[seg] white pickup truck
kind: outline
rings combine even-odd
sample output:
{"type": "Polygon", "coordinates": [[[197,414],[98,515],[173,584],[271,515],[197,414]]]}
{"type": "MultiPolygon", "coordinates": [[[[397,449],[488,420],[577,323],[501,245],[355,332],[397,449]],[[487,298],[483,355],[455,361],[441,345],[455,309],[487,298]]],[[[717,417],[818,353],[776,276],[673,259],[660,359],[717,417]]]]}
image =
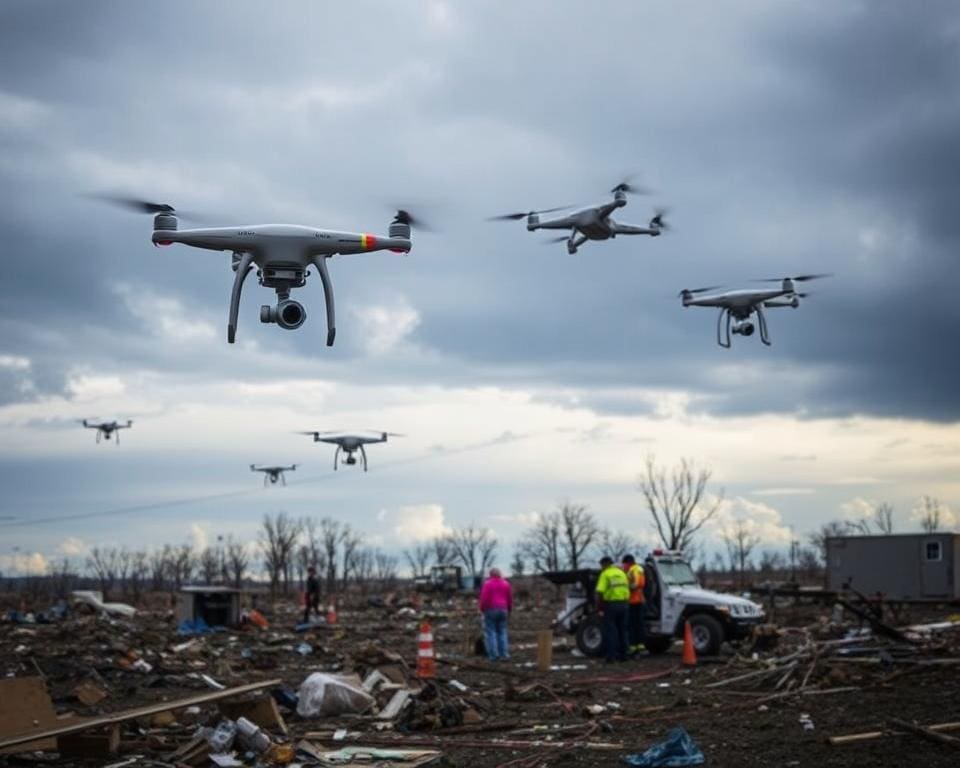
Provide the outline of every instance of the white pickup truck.
{"type": "MultiPolygon", "coordinates": [[[[656,549],[644,560],[646,608],[646,647],[651,654],[665,653],[677,638],[682,637],[685,622],[690,622],[695,652],[707,655],[716,654],[724,642],[741,640],[749,636],[754,626],[764,621],[762,606],[744,598],[702,589],[691,567],[680,552],[656,549]]],[[[568,591],[566,605],[554,621],[554,625],[575,633],[578,647],[586,656],[600,656],[603,652],[601,617],[597,614],[594,591],[599,571],[585,569],[574,571],[554,571],[542,575],[555,584],[575,585],[568,591]]]]}

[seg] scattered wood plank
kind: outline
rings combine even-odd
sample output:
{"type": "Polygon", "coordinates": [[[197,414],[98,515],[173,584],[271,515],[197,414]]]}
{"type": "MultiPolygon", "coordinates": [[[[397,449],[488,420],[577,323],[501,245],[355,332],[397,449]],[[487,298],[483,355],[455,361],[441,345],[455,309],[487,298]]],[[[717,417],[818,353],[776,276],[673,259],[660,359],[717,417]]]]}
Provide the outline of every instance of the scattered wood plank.
{"type": "Polygon", "coordinates": [[[195,696],[122,711],[98,717],[81,719],[77,718],[68,723],[58,727],[48,727],[26,733],[0,738],[0,750],[42,739],[52,739],[57,737],[121,723],[171,710],[175,710],[229,698],[268,688],[282,685],[282,679],[273,679],[219,691],[213,691],[195,696]]]}
{"type": "MultiPolygon", "coordinates": [[[[827,740],[830,745],[841,745],[866,741],[870,741],[883,738],[895,736],[902,736],[905,732],[895,729],[888,729],[863,732],[829,737],[827,740]]],[[[925,726],[927,730],[934,732],[945,732],[949,731],[960,730],[960,721],[941,723],[925,726]]]]}
{"type": "Polygon", "coordinates": [[[889,718],[888,722],[895,727],[916,735],[928,741],[939,744],[949,746],[955,749],[960,749],[960,739],[938,732],[926,727],[913,724],[898,718],[889,718]]]}

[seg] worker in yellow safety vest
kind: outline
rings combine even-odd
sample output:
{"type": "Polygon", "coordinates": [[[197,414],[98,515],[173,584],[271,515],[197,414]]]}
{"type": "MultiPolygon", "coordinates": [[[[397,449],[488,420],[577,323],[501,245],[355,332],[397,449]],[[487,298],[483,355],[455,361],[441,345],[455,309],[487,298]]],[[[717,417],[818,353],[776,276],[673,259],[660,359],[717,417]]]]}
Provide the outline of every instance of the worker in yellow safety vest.
{"type": "Polygon", "coordinates": [[[602,629],[606,663],[627,660],[628,638],[628,604],[630,593],[627,576],[621,568],[615,565],[610,557],[605,556],[600,559],[601,568],[596,587],[596,595],[603,620],[602,629]]]}
{"type": "Polygon", "coordinates": [[[644,596],[645,578],[644,570],[635,560],[631,554],[625,554],[622,558],[622,568],[626,573],[630,592],[628,612],[629,647],[630,654],[634,654],[645,648],[644,643],[645,629],[644,625],[645,613],[645,600],[644,596]]]}

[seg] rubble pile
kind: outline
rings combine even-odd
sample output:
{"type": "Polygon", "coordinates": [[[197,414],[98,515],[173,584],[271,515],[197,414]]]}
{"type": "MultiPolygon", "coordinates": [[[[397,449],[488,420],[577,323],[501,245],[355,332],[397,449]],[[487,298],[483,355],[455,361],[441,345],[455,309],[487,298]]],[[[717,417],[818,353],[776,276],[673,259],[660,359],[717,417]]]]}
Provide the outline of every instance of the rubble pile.
{"type": "Polygon", "coordinates": [[[345,766],[393,763],[416,766],[439,762],[518,768],[628,759],[634,765],[656,765],[657,755],[723,764],[752,740],[756,761],[739,757],[744,765],[771,765],[786,745],[825,750],[816,759],[826,765],[844,750],[865,749],[892,739],[922,744],[938,755],[948,748],[952,726],[941,705],[916,695],[917,680],[951,700],[960,658],[960,618],[941,613],[937,622],[897,628],[829,613],[801,626],[763,626],[751,641],[690,666],[682,665],[679,645],[667,653],[609,666],[582,656],[567,636],[543,637],[554,611],[533,601],[517,606],[511,619],[511,661],[488,662],[476,653],[481,630],[474,597],[439,597],[423,603],[403,595],[340,600],[332,623],[322,618],[304,625],[293,602],[244,608],[237,626],[221,627],[167,610],[131,610],[94,594],[54,609],[8,611],[0,628],[0,765],[117,766],[345,766]],[[418,665],[418,640],[424,637],[422,621],[430,626],[436,665],[418,665]],[[950,673],[953,682],[924,674],[932,669],[950,673]],[[782,729],[783,737],[771,741],[769,729],[782,729]]]}

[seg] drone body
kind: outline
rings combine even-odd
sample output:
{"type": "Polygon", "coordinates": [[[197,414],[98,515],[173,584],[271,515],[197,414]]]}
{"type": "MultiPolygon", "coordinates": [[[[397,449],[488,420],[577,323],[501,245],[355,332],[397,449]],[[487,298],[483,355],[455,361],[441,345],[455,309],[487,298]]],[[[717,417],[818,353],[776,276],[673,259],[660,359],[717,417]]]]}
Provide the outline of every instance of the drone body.
{"type": "Polygon", "coordinates": [[[396,433],[382,432],[375,435],[371,434],[354,434],[342,432],[330,432],[306,431],[298,434],[311,435],[314,441],[337,445],[334,460],[334,470],[338,470],[338,462],[341,451],[346,452],[345,464],[352,466],[356,464],[357,460],[354,454],[358,451],[360,452],[364,471],[368,470],[367,458],[364,446],[368,444],[386,442],[389,436],[401,436],[396,433]]]}
{"type": "Polygon", "coordinates": [[[265,466],[261,467],[251,464],[250,467],[251,471],[264,473],[264,484],[265,488],[269,484],[275,484],[279,481],[285,486],[286,484],[284,472],[289,471],[295,471],[297,466],[296,464],[288,466],[265,466]]]}
{"type": "Polygon", "coordinates": [[[827,276],[823,275],[804,275],[796,277],[768,280],[763,282],[781,282],[780,288],[762,289],[744,289],[712,293],[718,286],[682,290],[679,295],[684,307],[693,306],[718,307],[720,311],[717,323],[717,342],[721,347],[731,348],[731,334],[747,337],[754,333],[755,327],[750,318],[755,313],[762,343],[769,347],[770,343],[764,308],[797,308],[800,304],[800,298],[808,295],[796,292],[794,284],[827,276]]]}
{"type": "Polygon", "coordinates": [[[612,217],[613,212],[627,205],[627,193],[640,193],[641,190],[624,181],[614,187],[611,191],[613,199],[600,204],[580,208],[564,216],[547,220],[540,220],[540,214],[563,210],[567,207],[554,208],[495,216],[491,220],[519,220],[525,218],[527,230],[532,232],[540,229],[559,230],[569,230],[569,234],[549,242],[559,242],[566,241],[568,253],[575,254],[580,246],[589,240],[605,240],[614,238],[618,235],[641,235],[658,236],[668,227],[663,218],[665,211],[656,211],[647,226],[617,222],[612,217]]]}
{"type": "Polygon", "coordinates": [[[179,229],[176,212],[173,206],[121,197],[98,195],[102,199],[139,212],[155,214],[152,241],[157,247],[177,243],[201,249],[232,252],[234,276],[227,332],[228,343],[235,343],[241,293],[246,276],[256,267],[260,285],[276,290],[277,301],[274,306],[261,305],[260,318],[262,323],[274,323],[287,330],[299,328],[306,320],[306,311],[300,303],[290,298],[291,290],[305,286],[309,265],[315,266],[320,277],[325,297],[327,328],[326,346],[333,346],[336,333],[334,296],[326,260],[337,254],[347,255],[382,250],[406,253],[411,249],[411,225],[419,225],[407,211],[399,210],[390,225],[388,236],[330,230],[295,225],[273,224],[210,228],[179,229]]]}
{"type": "Polygon", "coordinates": [[[115,432],[117,436],[116,443],[118,445],[120,441],[120,430],[124,429],[131,428],[133,422],[129,419],[125,424],[114,421],[95,423],[84,419],[81,422],[85,428],[96,429],[96,443],[100,443],[101,439],[110,440],[113,433],[115,432]]]}

